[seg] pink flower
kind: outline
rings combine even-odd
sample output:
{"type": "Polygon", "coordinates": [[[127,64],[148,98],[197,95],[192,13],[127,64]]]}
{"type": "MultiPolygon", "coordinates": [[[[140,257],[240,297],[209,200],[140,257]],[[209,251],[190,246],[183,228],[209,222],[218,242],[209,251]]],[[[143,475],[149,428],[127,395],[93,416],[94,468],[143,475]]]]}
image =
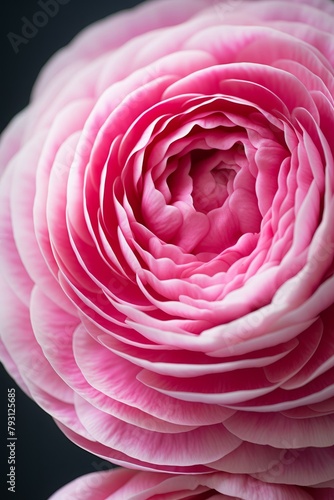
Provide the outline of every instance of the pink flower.
{"type": "Polygon", "coordinates": [[[261,499],[272,500],[329,500],[333,498],[331,489],[326,488],[316,489],[308,488],[306,489],[289,485],[275,485],[267,484],[245,475],[237,475],[220,472],[203,475],[170,475],[161,473],[143,472],[120,469],[89,474],[77,479],[62,488],[52,496],[49,500],[71,500],[75,499],[86,500],[156,500],[160,499],[167,500],[195,499],[226,500],[238,499],[257,500],[261,499]]]}
{"type": "Polygon", "coordinates": [[[9,127],[2,140],[0,153],[3,172],[0,189],[1,221],[1,360],[23,389],[53,416],[66,435],[80,446],[115,463],[141,469],[192,474],[218,471],[250,476],[267,483],[334,487],[334,138],[334,4],[328,0],[261,1],[161,0],[147,3],[92,26],[49,63],[37,82],[31,104],[9,127]]]}

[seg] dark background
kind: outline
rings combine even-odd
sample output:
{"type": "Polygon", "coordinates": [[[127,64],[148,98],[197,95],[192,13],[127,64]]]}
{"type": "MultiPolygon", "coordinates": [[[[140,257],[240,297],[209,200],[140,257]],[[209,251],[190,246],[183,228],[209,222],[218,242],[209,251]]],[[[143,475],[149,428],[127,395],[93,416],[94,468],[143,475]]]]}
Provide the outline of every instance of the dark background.
{"type": "MultiPolygon", "coordinates": [[[[86,452],[70,442],[61,432],[50,417],[23,393],[7,374],[0,363],[0,388],[1,428],[0,469],[1,473],[0,486],[0,497],[4,500],[12,498],[16,500],[45,500],[60,487],[82,474],[106,469],[109,465],[101,459],[86,452]],[[16,388],[16,477],[16,494],[8,492],[6,483],[8,470],[6,441],[7,433],[7,388],[16,388]]],[[[38,29],[38,33],[26,44],[20,44],[16,54],[7,36],[9,32],[21,35],[24,16],[31,20],[36,12],[41,10],[37,0],[8,0],[1,5],[0,24],[0,43],[2,59],[0,85],[1,110],[0,117],[0,132],[4,129],[12,118],[28,104],[31,90],[38,73],[53,53],[65,45],[83,28],[93,22],[117,11],[134,6],[142,2],[138,0],[70,0],[66,5],[59,5],[59,11],[45,26],[38,29]]]]}

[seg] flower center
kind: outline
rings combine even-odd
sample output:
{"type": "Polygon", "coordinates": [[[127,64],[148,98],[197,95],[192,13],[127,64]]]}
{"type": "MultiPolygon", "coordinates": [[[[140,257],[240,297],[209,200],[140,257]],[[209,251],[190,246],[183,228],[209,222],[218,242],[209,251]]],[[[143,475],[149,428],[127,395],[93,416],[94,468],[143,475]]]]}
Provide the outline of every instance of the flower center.
{"type": "Polygon", "coordinates": [[[194,208],[198,211],[206,214],[215,209],[222,207],[229,196],[233,191],[233,181],[240,167],[236,166],[233,156],[233,151],[223,151],[215,150],[211,151],[195,150],[191,154],[191,164],[190,175],[192,179],[193,185],[192,195],[194,208]]]}

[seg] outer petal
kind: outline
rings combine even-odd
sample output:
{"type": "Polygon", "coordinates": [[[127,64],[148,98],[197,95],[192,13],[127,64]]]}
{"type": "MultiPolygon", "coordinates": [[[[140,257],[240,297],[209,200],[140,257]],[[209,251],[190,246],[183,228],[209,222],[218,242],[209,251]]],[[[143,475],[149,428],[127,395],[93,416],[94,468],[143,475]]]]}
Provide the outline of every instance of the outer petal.
{"type": "Polygon", "coordinates": [[[276,500],[284,500],[288,498],[292,500],[310,500],[314,498],[318,498],[297,487],[269,485],[265,484],[243,475],[232,475],[221,473],[217,473],[204,476],[169,476],[164,474],[136,472],[127,470],[118,469],[114,470],[90,474],[76,480],[64,487],[52,496],[49,500],[65,500],[73,498],[104,500],[148,500],[160,497],[168,500],[189,499],[206,492],[205,498],[216,499],[240,498],[250,500],[255,500],[259,498],[272,498],[276,500]]]}

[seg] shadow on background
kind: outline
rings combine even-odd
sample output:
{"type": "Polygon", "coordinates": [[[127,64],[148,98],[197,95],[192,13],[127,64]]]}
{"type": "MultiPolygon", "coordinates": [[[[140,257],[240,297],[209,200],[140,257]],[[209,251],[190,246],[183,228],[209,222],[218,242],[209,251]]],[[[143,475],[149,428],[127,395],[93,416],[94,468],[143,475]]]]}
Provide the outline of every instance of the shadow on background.
{"type": "Polygon", "coordinates": [[[46,500],[53,493],[67,483],[84,474],[101,470],[106,470],[113,465],[81,449],[68,440],[59,429],[51,417],[47,414],[34,402],[23,393],[2,368],[1,371],[1,410],[3,417],[1,421],[1,483],[0,496],[2,500],[12,499],[17,500],[46,500]],[[7,389],[15,388],[16,398],[16,413],[15,430],[17,439],[15,443],[15,471],[16,481],[15,494],[7,491],[11,483],[7,484],[9,468],[8,462],[9,452],[7,437],[7,389]]]}
{"type": "MultiPolygon", "coordinates": [[[[1,460],[1,499],[32,500],[46,500],[54,492],[66,483],[83,474],[105,469],[111,465],[74,445],[63,435],[51,418],[23,393],[7,374],[0,363],[1,403],[1,433],[2,438],[0,454],[1,460]],[[16,432],[17,437],[16,450],[16,494],[7,491],[8,450],[6,446],[7,430],[7,389],[16,388],[16,432]]],[[[0,82],[1,99],[0,130],[1,132],[13,117],[28,104],[32,87],[40,70],[53,53],[69,43],[74,36],[86,26],[97,20],[122,9],[133,7],[141,2],[137,0],[59,0],[59,10],[53,17],[49,16],[46,23],[25,43],[20,38],[25,19],[38,21],[36,14],[42,10],[40,5],[48,0],[22,0],[13,2],[4,2],[1,7],[0,26],[1,39],[2,71],[0,82]]],[[[43,25],[43,16],[38,20],[43,25]]]]}
{"type": "Polygon", "coordinates": [[[0,21],[2,66],[1,89],[1,102],[0,131],[4,128],[12,117],[28,104],[30,92],[38,73],[53,53],[69,43],[77,33],[90,24],[120,10],[130,8],[143,2],[138,0],[16,0],[12,3],[8,0],[1,5],[0,21]],[[59,8],[57,13],[53,16],[45,14],[44,18],[35,14],[42,12],[41,4],[57,1],[59,8]],[[31,38],[23,42],[22,29],[26,29],[26,33],[30,34],[31,38]],[[33,21],[42,26],[35,30],[28,24],[33,21]]]}

